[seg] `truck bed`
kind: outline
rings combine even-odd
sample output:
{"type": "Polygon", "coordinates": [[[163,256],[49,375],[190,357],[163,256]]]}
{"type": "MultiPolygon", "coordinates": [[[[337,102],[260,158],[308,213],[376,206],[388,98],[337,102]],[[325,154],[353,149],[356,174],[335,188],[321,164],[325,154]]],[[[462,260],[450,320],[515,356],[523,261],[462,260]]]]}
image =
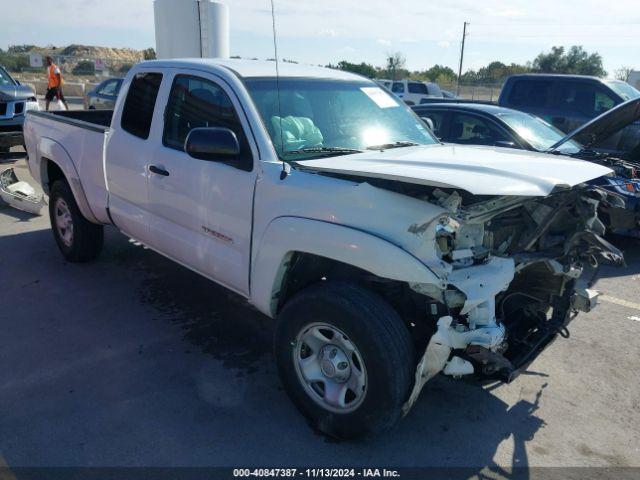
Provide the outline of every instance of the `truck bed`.
{"type": "Polygon", "coordinates": [[[39,116],[61,122],[66,123],[82,128],[100,132],[106,131],[110,126],[113,114],[113,110],[71,110],[69,111],[37,112],[30,112],[29,115],[39,116]]]}
{"type": "MultiPolygon", "coordinates": [[[[41,181],[45,180],[48,174],[47,166],[42,164],[50,160],[58,164],[63,171],[78,200],[83,216],[96,223],[109,223],[107,208],[108,196],[103,161],[104,144],[113,112],[108,110],[78,110],[74,111],[29,112],[26,117],[24,127],[25,140],[29,157],[29,165],[32,176],[41,181]]],[[[45,191],[48,185],[42,184],[45,191]]]]}

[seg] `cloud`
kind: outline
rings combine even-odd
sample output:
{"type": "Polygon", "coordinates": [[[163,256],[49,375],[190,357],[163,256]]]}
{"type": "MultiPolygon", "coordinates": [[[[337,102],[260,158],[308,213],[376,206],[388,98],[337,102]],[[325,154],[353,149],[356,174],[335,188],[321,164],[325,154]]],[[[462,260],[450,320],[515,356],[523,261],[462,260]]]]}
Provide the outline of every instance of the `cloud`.
{"type": "Polygon", "coordinates": [[[339,52],[342,53],[347,54],[354,53],[358,50],[357,49],[351,46],[344,46],[339,49],[339,52]]]}
{"type": "Polygon", "coordinates": [[[335,30],[331,29],[327,29],[325,28],[318,31],[318,35],[322,37],[328,37],[332,38],[336,36],[336,34],[335,30]]]}
{"type": "Polygon", "coordinates": [[[381,38],[378,38],[376,41],[377,44],[385,46],[389,46],[393,43],[390,40],[381,38]]]}
{"type": "Polygon", "coordinates": [[[507,18],[515,18],[524,16],[525,12],[522,10],[517,8],[507,7],[508,8],[496,9],[492,9],[486,8],[484,11],[485,15],[489,16],[507,18]]]}
{"type": "Polygon", "coordinates": [[[445,40],[441,40],[437,42],[437,46],[441,48],[448,48],[451,46],[451,42],[445,40]]]}

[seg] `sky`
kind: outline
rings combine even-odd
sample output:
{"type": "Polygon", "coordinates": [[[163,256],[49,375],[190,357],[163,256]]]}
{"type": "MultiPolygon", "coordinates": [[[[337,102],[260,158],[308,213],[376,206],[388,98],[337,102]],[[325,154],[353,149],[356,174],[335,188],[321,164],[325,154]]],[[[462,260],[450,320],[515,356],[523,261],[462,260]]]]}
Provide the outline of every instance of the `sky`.
{"type": "MultiPolygon", "coordinates": [[[[597,51],[603,56],[605,69],[611,74],[623,65],[640,71],[640,11],[635,0],[454,0],[431,2],[421,0],[275,0],[279,57],[310,64],[336,63],[341,60],[369,63],[382,66],[388,53],[400,51],[405,55],[409,70],[421,70],[436,64],[445,64],[457,71],[463,22],[469,22],[464,69],[476,69],[494,60],[523,63],[555,45],[583,45],[588,52],[597,51]]],[[[16,7],[2,7],[2,27],[0,31],[0,49],[12,44],[65,45],[73,43],[114,47],[129,47],[139,49],[155,46],[153,8],[152,0],[24,0],[19,3],[2,0],[16,7]]],[[[246,57],[273,58],[273,44],[270,0],[221,0],[230,6],[231,32],[231,54],[246,57]]]]}

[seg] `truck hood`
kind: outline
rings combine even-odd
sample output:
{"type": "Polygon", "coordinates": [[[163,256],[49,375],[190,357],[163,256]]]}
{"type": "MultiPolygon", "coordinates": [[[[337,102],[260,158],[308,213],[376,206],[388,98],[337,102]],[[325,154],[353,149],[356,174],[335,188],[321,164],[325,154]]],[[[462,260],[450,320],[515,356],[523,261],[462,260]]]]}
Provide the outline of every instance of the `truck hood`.
{"type": "Polygon", "coordinates": [[[436,144],[374,151],[294,162],[304,170],[340,174],[361,177],[372,177],[446,188],[459,188],[476,195],[525,196],[548,196],[556,187],[567,188],[609,174],[612,170],[600,165],[583,161],[557,157],[550,155],[503,148],[436,144]]]}
{"type": "Polygon", "coordinates": [[[576,141],[582,145],[587,149],[592,146],[600,144],[605,140],[620,130],[633,123],[640,120],[640,98],[628,101],[613,108],[570,133],[550,148],[548,152],[553,152],[566,143],[572,140],[576,141]]]}
{"type": "Polygon", "coordinates": [[[25,85],[15,85],[11,86],[4,86],[0,87],[0,102],[9,102],[19,100],[23,100],[35,96],[35,94],[31,88],[25,85]]]}

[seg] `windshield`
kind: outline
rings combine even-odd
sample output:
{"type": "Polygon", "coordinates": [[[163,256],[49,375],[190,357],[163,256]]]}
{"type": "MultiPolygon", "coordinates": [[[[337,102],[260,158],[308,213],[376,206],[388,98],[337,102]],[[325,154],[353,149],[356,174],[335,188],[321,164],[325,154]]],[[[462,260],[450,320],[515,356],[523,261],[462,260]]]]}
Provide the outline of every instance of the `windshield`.
{"type": "Polygon", "coordinates": [[[13,80],[5,70],[1,67],[0,68],[0,87],[7,86],[15,86],[15,82],[13,80]]]}
{"type": "Polygon", "coordinates": [[[428,131],[424,124],[410,109],[373,82],[347,81],[303,78],[299,79],[281,78],[278,83],[275,78],[247,79],[245,83],[262,118],[280,158],[287,161],[333,155],[352,153],[374,146],[392,144],[399,147],[411,144],[434,144],[439,142],[428,131]],[[277,82],[280,87],[280,109],[278,104],[277,82]]]}
{"type": "MultiPolygon", "coordinates": [[[[513,112],[514,113],[504,113],[496,115],[514,130],[534,148],[539,151],[546,151],[566,136],[565,134],[556,128],[537,117],[529,114],[513,112]]],[[[558,149],[561,153],[571,154],[576,153],[581,150],[581,146],[576,142],[572,141],[568,141],[558,149]]]]}
{"type": "Polygon", "coordinates": [[[621,81],[609,81],[605,83],[616,93],[623,98],[624,101],[640,98],[640,92],[632,86],[625,82],[621,81]]]}

